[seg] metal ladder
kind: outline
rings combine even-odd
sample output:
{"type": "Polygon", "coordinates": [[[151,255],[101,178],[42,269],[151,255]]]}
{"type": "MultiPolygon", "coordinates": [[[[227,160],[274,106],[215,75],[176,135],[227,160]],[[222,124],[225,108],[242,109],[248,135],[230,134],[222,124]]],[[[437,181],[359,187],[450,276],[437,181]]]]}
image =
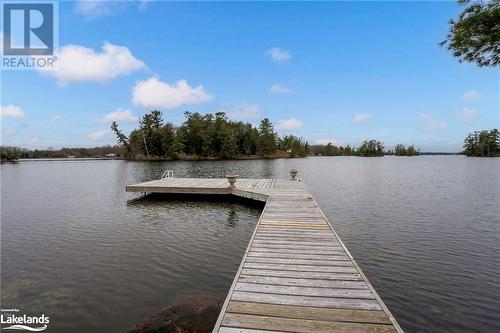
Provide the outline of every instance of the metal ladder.
{"type": "Polygon", "coordinates": [[[164,170],[166,171],[162,174],[161,178],[163,179],[164,178],[174,178],[174,175],[173,170],[164,170]]]}

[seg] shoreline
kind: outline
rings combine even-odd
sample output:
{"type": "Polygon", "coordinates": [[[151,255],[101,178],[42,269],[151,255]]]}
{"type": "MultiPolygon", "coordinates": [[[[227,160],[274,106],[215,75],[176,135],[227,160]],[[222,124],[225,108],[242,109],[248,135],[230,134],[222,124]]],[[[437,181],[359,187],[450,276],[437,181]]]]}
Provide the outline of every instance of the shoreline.
{"type": "Polygon", "coordinates": [[[297,156],[292,157],[288,156],[270,157],[248,156],[235,157],[230,159],[226,158],[208,157],[191,157],[169,158],[132,159],[128,159],[124,157],[85,157],[65,158],[61,157],[49,158],[22,158],[14,160],[1,160],[0,164],[9,163],[25,162],[48,161],[82,161],[105,160],[119,160],[133,162],[154,162],[177,161],[230,161],[261,160],[295,159],[315,157],[319,158],[326,157],[356,157],[360,158],[401,157],[436,156],[459,156],[484,158],[491,157],[500,157],[500,156],[467,156],[463,153],[425,152],[415,156],[402,156],[391,154],[386,154],[382,156],[368,156],[346,155],[319,155],[297,156]]]}

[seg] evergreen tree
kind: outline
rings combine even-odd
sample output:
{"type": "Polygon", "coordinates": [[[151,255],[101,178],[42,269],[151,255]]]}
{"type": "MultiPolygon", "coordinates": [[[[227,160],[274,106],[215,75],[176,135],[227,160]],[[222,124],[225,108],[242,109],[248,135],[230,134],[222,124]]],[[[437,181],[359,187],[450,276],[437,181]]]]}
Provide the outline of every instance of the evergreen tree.
{"type": "Polygon", "coordinates": [[[277,136],[275,132],[274,133],[274,128],[272,124],[268,118],[264,118],[260,123],[258,132],[257,147],[257,153],[262,157],[272,157],[276,151],[277,147],[277,136]]]}
{"type": "Polygon", "coordinates": [[[485,130],[481,131],[477,131],[468,134],[464,141],[464,154],[468,156],[484,157],[499,156],[500,154],[500,135],[498,129],[493,129],[489,131],[485,130]]]}
{"type": "Polygon", "coordinates": [[[441,46],[446,46],[460,62],[464,61],[477,63],[480,67],[485,66],[498,66],[500,63],[500,0],[458,0],[460,4],[468,5],[458,17],[456,20],[450,20],[450,28],[446,40],[440,43],[441,46]]]}

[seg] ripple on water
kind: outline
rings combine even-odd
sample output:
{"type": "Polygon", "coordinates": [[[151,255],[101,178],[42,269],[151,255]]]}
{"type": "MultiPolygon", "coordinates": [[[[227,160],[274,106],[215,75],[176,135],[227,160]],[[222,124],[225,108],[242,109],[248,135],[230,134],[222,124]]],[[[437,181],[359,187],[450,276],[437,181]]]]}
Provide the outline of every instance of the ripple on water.
{"type": "Polygon", "coordinates": [[[325,213],[384,301],[407,332],[500,332],[500,176],[500,159],[480,159],[457,157],[380,158],[368,159],[345,157],[331,157],[267,161],[243,161],[132,163],[123,161],[55,162],[19,163],[15,165],[2,165],[2,258],[2,304],[14,304],[28,311],[42,310],[51,314],[51,332],[119,332],[131,327],[148,314],[155,314],[185,295],[211,294],[221,298],[225,297],[260,213],[259,209],[228,202],[178,201],[163,197],[132,200],[139,197],[124,192],[125,185],[158,177],[167,169],[174,169],[176,176],[205,177],[223,177],[227,171],[247,177],[285,178],[290,167],[297,169],[325,213]]]}

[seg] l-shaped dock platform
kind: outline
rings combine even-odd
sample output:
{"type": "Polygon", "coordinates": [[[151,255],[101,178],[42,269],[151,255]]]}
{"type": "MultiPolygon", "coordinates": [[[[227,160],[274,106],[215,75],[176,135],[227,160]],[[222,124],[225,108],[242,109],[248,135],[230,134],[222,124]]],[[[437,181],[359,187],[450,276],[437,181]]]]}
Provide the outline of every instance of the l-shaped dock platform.
{"type": "Polygon", "coordinates": [[[213,331],[222,333],[295,332],[404,332],[394,318],[336,233],[303,182],[296,180],[266,179],[237,179],[233,177],[231,186],[227,179],[166,178],[129,186],[125,189],[130,192],[185,194],[221,194],[234,195],[265,202],[264,208],[244,255],[213,331]]]}

